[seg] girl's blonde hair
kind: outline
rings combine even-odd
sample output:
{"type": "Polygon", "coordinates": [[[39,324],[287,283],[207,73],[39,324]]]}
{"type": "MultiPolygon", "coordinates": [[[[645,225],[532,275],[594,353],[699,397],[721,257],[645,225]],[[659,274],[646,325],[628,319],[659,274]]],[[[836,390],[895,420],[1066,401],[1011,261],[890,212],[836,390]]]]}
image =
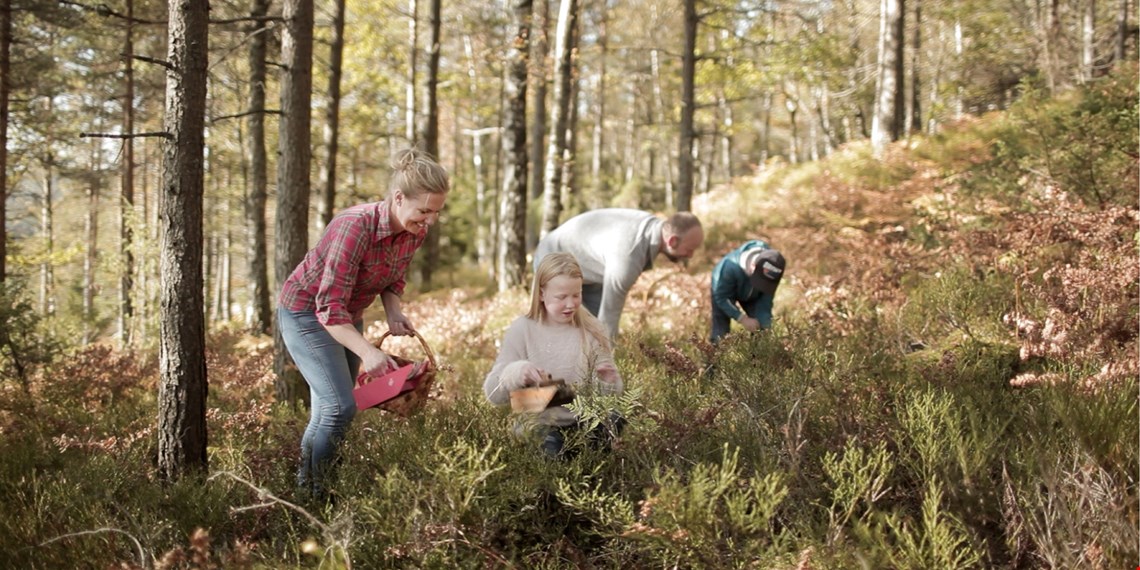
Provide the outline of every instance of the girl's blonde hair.
{"type": "MultiPolygon", "coordinates": [[[[572,254],[561,252],[547,254],[543,257],[536,270],[532,286],[532,296],[530,308],[526,317],[538,322],[546,322],[547,316],[541,297],[543,288],[555,277],[564,276],[579,279],[583,277],[580,266],[572,254]]],[[[572,319],[572,323],[591,335],[604,350],[611,350],[608,334],[600,321],[587,310],[583,305],[579,305],[572,319]]]]}
{"type": "Polygon", "coordinates": [[[414,198],[425,192],[435,194],[447,193],[450,188],[449,176],[445,169],[432,157],[427,153],[418,149],[410,148],[398,152],[392,157],[391,166],[392,172],[390,186],[390,194],[394,194],[397,189],[410,198],[414,198]]]}

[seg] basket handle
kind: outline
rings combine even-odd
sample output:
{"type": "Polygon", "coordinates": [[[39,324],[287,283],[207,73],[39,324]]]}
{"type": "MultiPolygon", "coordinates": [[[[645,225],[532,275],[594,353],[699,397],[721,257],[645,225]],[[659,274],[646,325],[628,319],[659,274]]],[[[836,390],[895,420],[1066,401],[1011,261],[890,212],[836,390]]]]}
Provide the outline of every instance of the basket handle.
{"type": "MultiPolygon", "coordinates": [[[[420,343],[427,357],[432,369],[438,369],[436,358],[434,352],[423,338],[418,332],[413,330],[412,334],[420,343]]],[[[389,330],[383,334],[376,342],[375,345],[377,348],[381,348],[384,340],[393,335],[389,330]]]]}

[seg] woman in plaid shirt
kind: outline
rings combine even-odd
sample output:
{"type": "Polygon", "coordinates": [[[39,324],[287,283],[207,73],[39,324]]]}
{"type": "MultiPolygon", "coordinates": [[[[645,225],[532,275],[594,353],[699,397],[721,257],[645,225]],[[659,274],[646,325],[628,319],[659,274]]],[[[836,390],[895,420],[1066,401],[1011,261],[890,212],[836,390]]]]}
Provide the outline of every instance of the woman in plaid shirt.
{"type": "Polygon", "coordinates": [[[323,501],[328,498],[327,480],[346,430],[356,412],[353,396],[354,379],[360,369],[379,375],[397,367],[393,360],[363,337],[363,311],[380,296],[392,335],[410,335],[415,328],[400,309],[407,267],[424,240],[429,227],[437,221],[450,189],[447,172],[433,159],[419,150],[404,150],[393,158],[390,193],[384,201],[348,207],[332,219],[321,239],[284,282],[278,301],[278,321],[284,342],[311,390],[311,416],[302,440],[298,483],[301,493],[323,501]]]}

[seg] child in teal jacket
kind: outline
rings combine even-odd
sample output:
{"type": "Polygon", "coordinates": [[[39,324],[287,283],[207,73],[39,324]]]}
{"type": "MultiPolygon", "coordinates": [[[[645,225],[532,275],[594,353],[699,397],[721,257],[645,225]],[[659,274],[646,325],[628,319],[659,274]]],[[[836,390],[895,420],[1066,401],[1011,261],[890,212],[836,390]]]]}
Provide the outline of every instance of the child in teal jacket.
{"type": "Polygon", "coordinates": [[[715,344],[729,332],[732,320],[738,321],[746,330],[753,331],[771,327],[773,299],[785,267],[785,260],[781,253],[762,240],[751,240],[725,255],[714,268],[711,279],[712,317],[710,340],[715,344]]]}

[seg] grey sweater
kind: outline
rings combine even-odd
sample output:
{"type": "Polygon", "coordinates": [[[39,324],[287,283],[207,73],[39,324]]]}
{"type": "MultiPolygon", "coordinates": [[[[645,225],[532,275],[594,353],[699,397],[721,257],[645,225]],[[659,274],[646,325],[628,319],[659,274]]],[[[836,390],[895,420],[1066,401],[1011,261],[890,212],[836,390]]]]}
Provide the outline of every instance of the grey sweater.
{"type": "Polygon", "coordinates": [[[654,259],[661,250],[663,219],[641,210],[611,208],[588,211],[570,219],[543,238],[534,251],[534,266],[536,270],[544,255],[554,252],[566,252],[574,255],[582,269],[584,285],[602,285],[602,297],[597,317],[607,328],[612,339],[616,336],[622,311],[629,291],[643,271],[651,267],[654,259]]]}

